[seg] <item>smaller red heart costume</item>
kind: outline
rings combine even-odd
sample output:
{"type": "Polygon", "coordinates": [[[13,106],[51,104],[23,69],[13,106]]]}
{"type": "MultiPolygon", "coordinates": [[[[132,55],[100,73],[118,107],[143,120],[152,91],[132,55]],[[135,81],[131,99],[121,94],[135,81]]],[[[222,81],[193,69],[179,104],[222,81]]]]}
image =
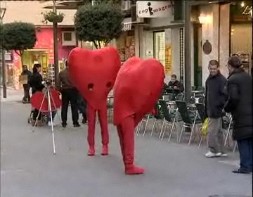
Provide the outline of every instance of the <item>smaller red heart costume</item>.
{"type": "Polygon", "coordinates": [[[107,97],[113,86],[118,72],[120,68],[121,64],[119,55],[116,49],[111,47],[107,47],[100,49],[94,50],[90,50],[82,48],[75,48],[70,52],[68,60],[69,68],[69,73],[72,81],[74,85],[79,91],[81,95],[85,98],[88,104],[87,110],[88,112],[88,136],[89,150],[88,155],[93,156],[95,153],[95,138],[94,140],[95,133],[96,113],[98,112],[99,119],[101,127],[102,143],[103,146],[102,151],[102,155],[108,155],[108,147],[109,139],[107,117],[107,97]]]}
{"type": "Polygon", "coordinates": [[[61,100],[59,96],[60,94],[58,91],[52,88],[50,88],[48,89],[49,93],[51,106],[51,110],[49,104],[49,100],[45,91],[45,93],[39,91],[32,95],[31,99],[31,103],[32,107],[33,107],[41,112],[45,112],[56,111],[61,107],[61,100]]]}
{"type": "Polygon", "coordinates": [[[134,165],[134,132],[135,128],[145,115],[145,114],[150,113],[153,109],[157,100],[158,100],[163,88],[164,80],[164,69],[161,63],[154,59],[143,60],[136,57],[131,58],[123,64],[118,74],[114,87],[114,123],[117,127],[125,169],[125,174],[140,174],[144,173],[144,169],[141,168],[134,165]]]}

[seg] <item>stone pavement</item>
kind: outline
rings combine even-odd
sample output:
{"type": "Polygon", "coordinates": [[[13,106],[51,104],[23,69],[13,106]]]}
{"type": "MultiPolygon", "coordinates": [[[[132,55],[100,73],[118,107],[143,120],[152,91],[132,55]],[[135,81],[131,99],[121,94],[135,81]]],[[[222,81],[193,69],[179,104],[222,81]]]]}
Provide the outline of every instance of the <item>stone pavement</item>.
{"type": "Polygon", "coordinates": [[[181,144],[158,140],[156,136],[151,137],[148,135],[136,137],[136,163],[144,167],[146,171],[145,175],[133,176],[126,176],[123,172],[119,143],[114,125],[109,125],[110,131],[110,155],[106,157],[99,156],[100,148],[100,140],[99,127],[97,130],[97,155],[93,158],[86,156],[87,150],[86,136],[87,132],[87,125],[84,125],[80,128],[73,128],[70,121],[66,130],[59,126],[55,126],[56,148],[57,155],[52,155],[52,141],[50,128],[46,126],[41,128],[37,128],[33,133],[31,126],[27,124],[27,117],[30,111],[30,106],[21,103],[14,99],[19,97],[10,96],[9,99],[1,103],[1,197],[131,197],[205,197],[212,196],[241,197],[252,196],[252,175],[238,175],[230,172],[238,166],[238,153],[229,153],[228,158],[218,158],[208,159],[203,156],[206,151],[204,147],[198,149],[195,145],[189,146],[183,143],[181,144]]]}

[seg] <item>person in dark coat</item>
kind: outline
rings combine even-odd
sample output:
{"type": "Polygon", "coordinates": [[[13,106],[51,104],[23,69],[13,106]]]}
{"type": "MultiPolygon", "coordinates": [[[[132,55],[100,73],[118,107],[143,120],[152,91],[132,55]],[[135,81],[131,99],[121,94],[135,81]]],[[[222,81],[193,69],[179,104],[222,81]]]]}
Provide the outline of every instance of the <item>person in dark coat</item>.
{"type": "Polygon", "coordinates": [[[226,86],[226,78],[220,73],[219,68],[219,62],[216,60],[211,60],[209,63],[208,67],[210,74],[206,81],[205,106],[205,111],[206,115],[208,118],[208,143],[209,151],[204,155],[208,158],[222,156],[227,156],[224,152],[223,142],[222,123],[222,113],[226,99],[225,84],[226,86]]]}
{"type": "Polygon", "coordinates": [[[177,94],[182,93],[184,91],[184,87],[182,83],[181,82],[177,80],[177,76],[174,74],[172,74],[171,77],[171,79],[169,83],[168,82],[167,92],[177,94]]]}
{"type": "Polygon", "coordinates": [[[61,111],[62,125],[64,128],[67,126],[67,120],[68,108],[70,102],[72,115],[73,126],[76,127],[80,127],[80,125],[78,121],[79,116],[78,115],[78,106],[77,102],[78,98],[78,91],[73,85],[70,79],[69,72],[68,62],[66,60],[65,65],[66,63],[66,68],[59,73],[59,83],[60,87],[58,87],[62,95],[62,107],[61,111]]]}
{"type": "Polygon", "coordinates": [[[28,69],[27,65],[23,65],[23,70],[20,76],[20,80],[23,85],[24,95],[24,96],[22,100],[23,103],[29,103],[30,101],[30,88],[29,81],[32,75],[32,74],[28,69]]]}
{"type": "Polygon", "coordinates": [[[225,106],[225,111],[232,114],[233,122],[233,139],[237,141],[240,157],[240,168],[233,171],[235,173],[252,173],[252,154],[253,154],[252,150],[253,142],[252,144],[253,139],[252,122],[252,77],[243,70],[241,61],[239,57],[233,56],[228,61],[229,76],[227,85],[228,99],[225,106]]]}
{"type": "MultiPolygon", "coordinates": [[[[31,77],[30,76],[29,84],[32,89],[32,94],[34,94],[39,91],[42,91],[44,87],[43,82],[42,84],[43,80],[41,73],[40,75],[41,69],[41,64],[34,64],[33,69],[33,73],[31,77]]],[[[34,125],[36,121],[36,120],[38,116],[37,126],[38,126],[42,125],[41,118],[41,114],[38,109],[34,109],[33,114],[32,126],[33,125],[34,125]]]]}

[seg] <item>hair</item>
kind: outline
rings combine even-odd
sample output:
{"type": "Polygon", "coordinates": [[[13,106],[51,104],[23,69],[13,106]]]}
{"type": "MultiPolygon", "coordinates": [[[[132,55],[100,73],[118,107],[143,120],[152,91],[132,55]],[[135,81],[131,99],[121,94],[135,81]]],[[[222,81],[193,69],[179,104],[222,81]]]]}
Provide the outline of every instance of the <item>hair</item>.
{"type": "Polygon", "coordinates": [[[42,67],[41,66],[41,64],[37,63],[35,65],[34,63],[33,69],[33,73],[37,73],[38,72],[38,68],[42,67]]]}
{"type": "Polygon", "coordinates": [[[209,66],[214,66],[215,64],[218,68],[220,66],[218,61],[216,60],[210,60],[209,62],[209,66]]]}
{"type": "Polygon", "coordinates": [[[234,68],[240,68],[242,65],[242,63],[239,57],[237,56],[233,56],[231,57],[230,57],[228,61],[228,65],[229,65],[234,68]]]}
{"type": "Polygon", "coordinates": [[[176,74],[172,74],[171,77],[172,78],[178,79],[177,78],[176,74]]]}

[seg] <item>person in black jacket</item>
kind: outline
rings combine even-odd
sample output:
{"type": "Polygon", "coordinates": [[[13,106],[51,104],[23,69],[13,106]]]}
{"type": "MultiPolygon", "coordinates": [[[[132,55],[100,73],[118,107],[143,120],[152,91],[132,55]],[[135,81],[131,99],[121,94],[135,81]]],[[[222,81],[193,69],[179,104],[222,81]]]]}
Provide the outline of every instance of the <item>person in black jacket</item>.
{"type": "Polygon", "coordinates": [[[69,72],[68,62],[66,60],[65,65],[66,63],[66,68],[59,73],[59,83],[60,87],[58,87],[62,95],[62,111],[61,109],[62,126],[65,128],[67,125],[67,120],[68,108],[70,102],[72,115],[73,126],[76,127],[80,127],[80,125],[78,121],[79,116],[78,111],[78,91],[73,85],[70,79],[69,72]]]}
{"type": "Polygon", "coordinates": [[[252,150],[253,142],[252,144],[253,139],[252,122],[252,77],[243,70],[241,61],[239,57],[233,56],[228,60],[228,64],[229,74],[227,86],[228,95],[228,99],[225,106],[225,111],[232,113],[233,123],[233,139],[237,141],[240,157],[240,168],[233,171],[235,173],[248,173],[252,172],[252,154],[253,154],[252,150]]]}
{"type": "MultiPolygon", "coordinates": [[[[31,86],[32,90],[32,94],[36,93],[38,91],[42,91],[44,87],[44,85],[42,83],[43,79],[41,73],[40,75],[41,69],[41,64],[34,64],[33,69],[33,73],[31,77],[30,76],[29,85],[31,86]]],[[[42,124],[41,121],[41,114],[38,109],[34,109],[33,114],[33,118],[32,125],[34,125],[36,121],[37,116],[38,117],[37,126],[40,126],[42,124]]]]}
{"type": "Polygon", "coordinates": [[[29,81],[31,77],[32,73],[28,70],[27,65],[23,65],[23,70],[20,77],[20,80],[23,85],[24,92],[24,96],[22,100],[23,103],[29,103],[30,101],[30,88],[29,81]]]}
{"type": "Polygon", "coordinates": [[[184,87],[182,83],[181,82],[177,80],[177,76],[174,74],[172,74],[171,77],[171,79],[169,83],[168,82],[167,92],[172,93],[174,93],[176,95],[183,92],[184,91],[184,87]]]}
{"type": "Polygon", "coordinates": [[[226,99],[225,87],[226,83],[226,78],[220,73],[219,68],[219,62],[216,60],[211,60],[208,67],[209,69],[210,74],[206,81],[205,105],[205,109],[206,115],[208,118],[208,142],[209,152],[208,152],[204,155],[209,158],[213,157],[222,156],[227,156],[224,152],[223,141],[223,134],[221,129],[222,127],[222,113],[226,99]]]}

